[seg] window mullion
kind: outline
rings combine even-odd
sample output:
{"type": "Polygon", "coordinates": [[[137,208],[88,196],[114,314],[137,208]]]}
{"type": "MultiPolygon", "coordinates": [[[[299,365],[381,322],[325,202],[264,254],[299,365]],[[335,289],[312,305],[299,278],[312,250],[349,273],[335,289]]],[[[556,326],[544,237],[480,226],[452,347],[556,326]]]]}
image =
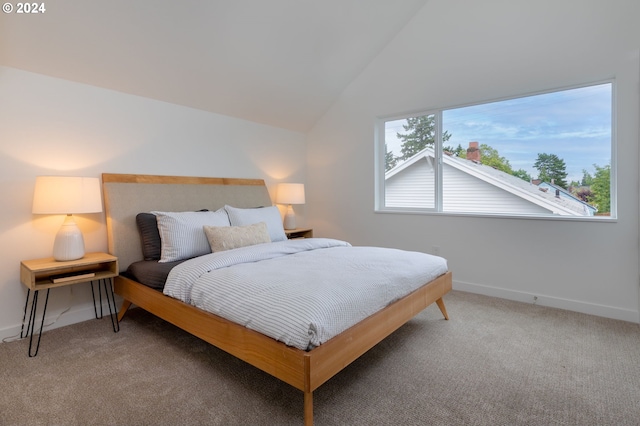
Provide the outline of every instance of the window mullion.
{"type": "Polygon", "coordinates": [[[435,207],[436,211],[441,212],[443,211],[443,202],[442,198],[443,194],[443,162],[442,123],[442,111],[438,111],[435,115],[435,129],[434,154],[435,158],[434,165],[435,175],[434,179],[435,189],[435,207]]]}

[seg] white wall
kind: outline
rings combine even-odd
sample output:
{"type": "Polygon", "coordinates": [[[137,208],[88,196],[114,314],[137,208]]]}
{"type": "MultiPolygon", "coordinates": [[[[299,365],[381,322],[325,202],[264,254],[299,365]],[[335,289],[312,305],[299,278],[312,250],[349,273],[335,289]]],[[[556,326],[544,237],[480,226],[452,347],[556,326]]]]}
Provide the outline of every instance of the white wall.
{"type": "Polygon", "coordinates": [[[638,222],[639,96],[640,1],[546,0],[533,2],[498,0],[478,2],[466,0],[430,0],[406,27],[350,86],[308,135],[308,189],[307,208],[309,224],[315,227],[315,235],[343,238],[360,245],[378,245],[430,252],[437,245],[454,273],[454,288],[530,302],[537,296],[537,303],[637,322],[639,318],[638,222]],[[374,121],[376,117],[440,107],[448,107],[602,80],[613,77],[617,80],[618,218],[617,223],[598,223],[422,215],[374,214],[374,121]]]}
{"type": "MultiPolygon", "coordinates": [[[[63,220],[62,216],[32,215],[31,208],[35,177],[41,175],[100,176],[102,172],[264,178],[273,197],[276,183],[280,180],[290,182],[305,182],[306,135],[241,120],[4,67],[0,67],[0,190],[3,200],[0,217],[0,338],[6,338],[19,333],[26,291],[19,281],[19,264],[21,260],[51,256],[54,236],[63,220]]],[[[94,314],[89,284],[52,289],[48,307],[46,324],[59,318],[53,327],[91,318],[94,314]]],[[[87,251],[107,251],[107,246],[104,214],[78,215],[77,222],[84,232],[87,251]]],[[[304,225],[304,206],[295,206],[299,224],[304,225]]],[[[110,328],[105,322],[105,333],[110,328]]]]}

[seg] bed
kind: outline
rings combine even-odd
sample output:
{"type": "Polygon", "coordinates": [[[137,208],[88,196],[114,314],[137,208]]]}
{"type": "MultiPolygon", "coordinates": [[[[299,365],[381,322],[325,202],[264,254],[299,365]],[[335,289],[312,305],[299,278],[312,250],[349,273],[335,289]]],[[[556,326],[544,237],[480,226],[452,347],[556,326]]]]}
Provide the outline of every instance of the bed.
{"type": "MultiPolygon", "coordinates": [[[[449,319],[442,298],[452,287],[451,272],[445,271],[394,302],[361,320],[328,340],[305,349],[288,345],[264,334],[169,296],[132,278],[127,272],[128,266],[144,259],[136,217],[139,213],[155,211],[174,212],[216,211],[228,204],[242,210],[273,205],[266,186],[262,179],[218,178],[104,173],[102,177],[107,224],[109,252],[118,257],[122,275],[114,279],[114,291],[124,300],[117,317],[120,322],[130,306],[135,305],[167,321],[302,391],[304,396],[303,411],[304,425],[313,425],[313,392],[329,379],[431,304],[436,303],[444,317],[449,319]]],[[[306,280],[309,276],[301,276],[300,280],[306,280]]],[[[282,242],[284,246],[289,247],[289,242],[282,242]]]]}

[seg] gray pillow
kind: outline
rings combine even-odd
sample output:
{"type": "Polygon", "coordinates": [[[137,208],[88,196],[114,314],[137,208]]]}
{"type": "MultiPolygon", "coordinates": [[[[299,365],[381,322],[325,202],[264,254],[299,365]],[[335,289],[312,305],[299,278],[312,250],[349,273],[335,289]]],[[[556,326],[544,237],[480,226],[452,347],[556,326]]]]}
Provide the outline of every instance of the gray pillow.
{"type": "Polygon", "coordinates": [[[161,240],[157,224],[157,220],[155,215],[151,213],[139,213],[136,217],[136,223],[140,234],[143,256],[144,260],[159,260],[161,257],[161,240]]]}

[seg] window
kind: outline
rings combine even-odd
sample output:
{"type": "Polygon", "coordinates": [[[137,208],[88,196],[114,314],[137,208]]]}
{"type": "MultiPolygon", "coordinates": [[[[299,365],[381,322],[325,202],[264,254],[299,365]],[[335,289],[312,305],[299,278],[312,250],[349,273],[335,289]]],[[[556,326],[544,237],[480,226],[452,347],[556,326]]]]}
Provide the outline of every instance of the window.
{"type": "Polygon", "coordinates": [[[414,211],[493,215],[557,217],[615,217],[614,175],[612,126],[613,82],[605,83],[456,108],[438,110],[412,115],[379,120],[377,151],[377,190],[376,207],[378,211],[414,211]]]}

